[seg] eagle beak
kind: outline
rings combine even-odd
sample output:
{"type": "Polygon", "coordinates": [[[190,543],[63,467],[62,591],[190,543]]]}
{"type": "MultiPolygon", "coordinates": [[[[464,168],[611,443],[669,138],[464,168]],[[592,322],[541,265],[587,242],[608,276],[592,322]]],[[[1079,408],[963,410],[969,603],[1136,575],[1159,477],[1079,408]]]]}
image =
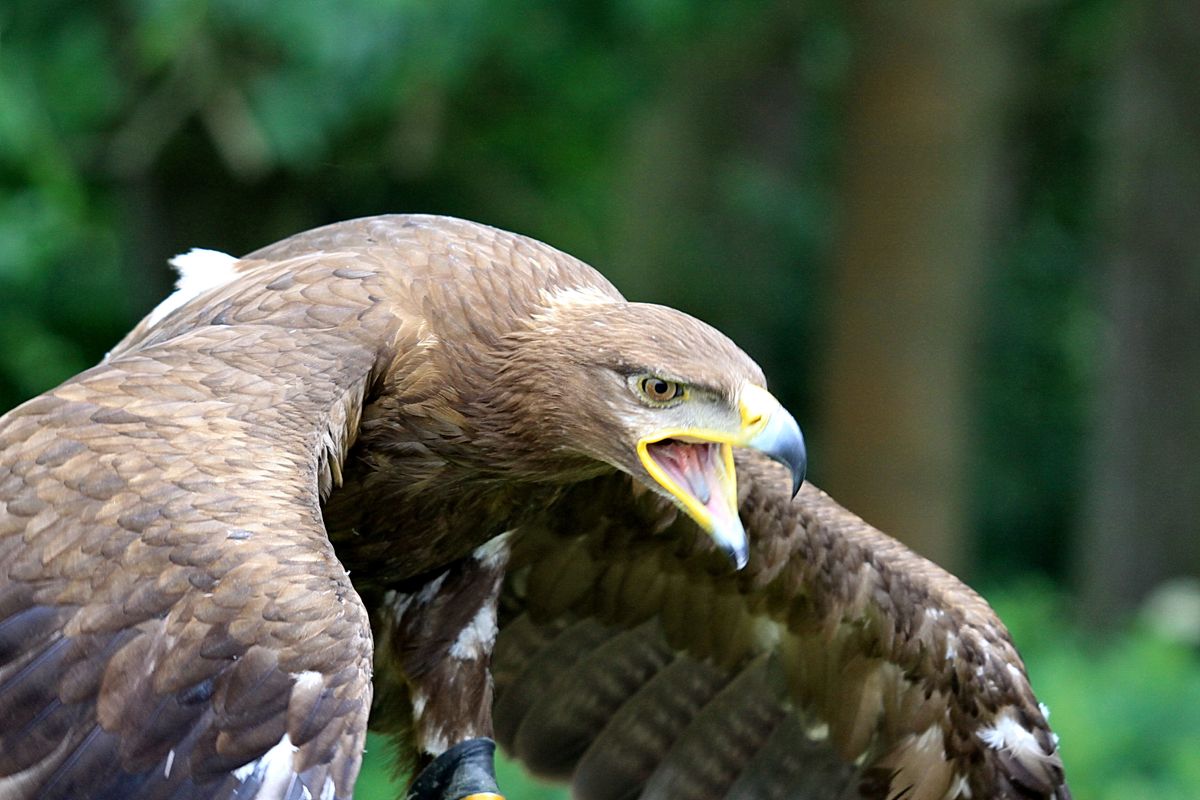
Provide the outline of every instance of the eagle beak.
{"type": "Polygon", "coordinates": [[[734,432],[697,428],[672,429],[658,432],[638,442],[638,455],[646,471],[697,524],[708,533],[739,570],[748,562],[750,545],[738,513],[737,485],[732,447],[746,447],[757,450],[788,467],[793,475],[793,497],[802,483],[806,467],[806,453],[803,437],[795,420],[770,393],[760,387],[748,384],[742,387],[739,398],[740,427],[734,432]]]}
{"type": "Polygon", "coordinates": [[[792,497],[797,494],[804,480],[807,464],[806,448],[803,436],[796,421],[769,392],[758,386],[748,384],[742,387],[739,399],[743,430],[748,438],[735,443],[761,452],[789,468],[792,478],[792,497]]]}

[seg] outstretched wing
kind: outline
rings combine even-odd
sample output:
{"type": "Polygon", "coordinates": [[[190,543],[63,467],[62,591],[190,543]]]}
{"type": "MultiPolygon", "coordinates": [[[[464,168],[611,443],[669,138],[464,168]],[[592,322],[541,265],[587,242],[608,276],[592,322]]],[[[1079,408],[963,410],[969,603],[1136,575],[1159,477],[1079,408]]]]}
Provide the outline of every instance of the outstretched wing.
{"type": "Polygon", "coordinates": [[[516,539],[494,661],[496,735],[503,748],[537,773],[569,781],[580,800],[870,798],[937,800],[956,798],[1068,798],[1057,747],[1006,631],[984,600],[951,576],[870,527],[809,486],[792,502],[787,475],[759,456],[739,454],[741,513],[754,547],[748,568],[735,574],[692,525],[648,494],[631,503],[630,483],[608,477],[581,488],[567,518],[532,527],[516,539]]]}
{"type": "Polygon", "coordinates": [[[371,361],[318,331],[269,326],[211,324],[121,351],[106,362],[0,418],[0,796],[6,798],[261,798],[349,798],[358,771],[370,703],[370,631],[365,610],[327,540],[321,520],[318,485],[329,480],[329,449],[343,446],[371,361]]]}

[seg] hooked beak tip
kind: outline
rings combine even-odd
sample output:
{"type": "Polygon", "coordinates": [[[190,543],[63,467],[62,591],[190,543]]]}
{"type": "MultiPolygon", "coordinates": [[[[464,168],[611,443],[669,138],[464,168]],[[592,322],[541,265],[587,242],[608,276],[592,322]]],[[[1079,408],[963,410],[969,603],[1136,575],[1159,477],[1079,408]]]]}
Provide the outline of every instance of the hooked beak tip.
{"type": "Polygon", "coordinates": [[[742,570],[747,564],[749,560],[749,545],[748,538],[739,518],[735,516],[734,521],[726,526],[718,525],[712,534],[720,549],[729,559],[737,571],[742,570]]]}
{"type": "Polygon", "coordinates": [[[797,427],[795,443],[791,451],[783,456],[780,460],[789,468],[792,478],[792,498],[795,498],[803,484],[806,475],[807,461],[806,450],[802,436],[797,427]]]}

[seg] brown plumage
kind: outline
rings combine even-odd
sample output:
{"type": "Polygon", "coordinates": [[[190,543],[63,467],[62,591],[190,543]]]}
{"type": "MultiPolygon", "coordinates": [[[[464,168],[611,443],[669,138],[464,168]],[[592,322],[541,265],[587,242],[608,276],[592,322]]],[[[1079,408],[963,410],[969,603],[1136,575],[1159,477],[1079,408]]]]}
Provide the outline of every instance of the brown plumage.
{"type": "Polygon", "coordinates": [[[102,363],[0,418],[0,774],[0,798],[349,798],[368,725],[396,737],[403,757],[419,766],[462,739],[491,735],[535,771],[569,780],[579,798],[1067,798],[1057,746],[1006,631],[985,602],[955,579],[866,525],[810,486],[793,499],[788,472],[754,448],[799,469],[795,425],[764,391],[761,371],[724,336],[678,311],[628,302],[587,265],[534,241],[458,220],[382,216],[309,231],[238,260],[196,255],[214,271],[142,322],[102,363]],[[735,444],[739,520],[726,514],[734,484],[724,457],[735,444]]]}

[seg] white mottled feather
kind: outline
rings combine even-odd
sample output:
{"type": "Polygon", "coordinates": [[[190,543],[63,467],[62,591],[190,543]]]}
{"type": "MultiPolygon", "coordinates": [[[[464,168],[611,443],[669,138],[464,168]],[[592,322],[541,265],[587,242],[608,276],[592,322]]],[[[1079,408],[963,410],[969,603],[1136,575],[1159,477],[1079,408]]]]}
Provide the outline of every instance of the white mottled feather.
{"type": "Polygon", "coordinates": [[[461,630],[449,651],[451,657],[464,661],[478,659],[490,654],[498,631],[495,607],[489,603],[480,608],[467,626],[461,630]]]}

